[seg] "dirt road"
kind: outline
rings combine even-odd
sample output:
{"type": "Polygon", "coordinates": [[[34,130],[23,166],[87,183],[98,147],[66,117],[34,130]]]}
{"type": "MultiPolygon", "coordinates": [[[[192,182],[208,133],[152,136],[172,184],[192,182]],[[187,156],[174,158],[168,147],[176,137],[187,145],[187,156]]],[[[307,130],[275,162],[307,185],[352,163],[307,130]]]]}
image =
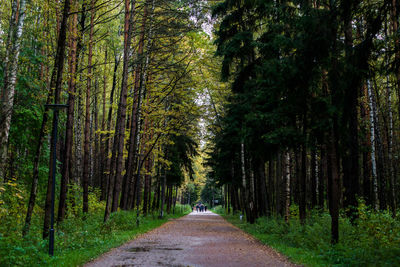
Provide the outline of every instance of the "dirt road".
{"type": "Polygon", "coordinates": [[[193,212],[190,214],[177,220],[173,220],[154,230],[147,233],[128,243],[105,254],[99,258],[85,265],[86,267],[103,266],[147,266],[151,267],[160,266],[213,266],[217,267],[236,266],[240,267],[261,266],[294,266],[283,257],[271,249],[261,244],[245,233],[226,221],[220,216],[210,212],[205,212],[199,213],[193,212]]]}

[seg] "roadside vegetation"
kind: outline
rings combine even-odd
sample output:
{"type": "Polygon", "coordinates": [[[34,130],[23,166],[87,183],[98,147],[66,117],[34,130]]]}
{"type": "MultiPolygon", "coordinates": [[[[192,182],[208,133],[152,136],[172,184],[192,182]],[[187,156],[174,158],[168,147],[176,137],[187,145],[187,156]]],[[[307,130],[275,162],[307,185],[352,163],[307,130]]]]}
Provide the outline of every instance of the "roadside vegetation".
{"type": "Polygon", "coordinates": [[[253,236],[264,244],[268,245],[286,256],[293,262],[307,266],[400,266],[400,222],[392,217],[389,212],[375,212],[361,204],[358,210],[360,215],[356,222],[352,225],[346,216],[340,216],[339,223],[342,239],[335,245],[331,244],[330,236],[331,230],[329,213],[325,211],[312,210],[305,225],[301,225],[297,211],[298,207],[292,206],[291,211],[292,218],[288,224],[282,217],[259,217],[254,224],[247,223],[245,219],[240,220],[240,212],[228,214],[222,206],[217,206],[213,211],[221,215],[228,221],[253,236]]]}
{"type": "MultiPolygon", "coordinates": [[[[24,220],[21,212],[10,212],[18,209],[19,205],[17,201],[10,204],[14,206],[3,207],[0,211],[0,266],[78,266],[95,258],[113,248],[117,247],[141,234],[160,226],[172,218],[177,218],[189,213],[191,210],[189,205],[182,205],[178,204],[172,209],[170,214],[165,213],[163,219],[158,218],[159,212],[150,213],[146,216],[140,215],[139,220],[139,227],[136,226],[136,210],[112,213],[108,221],[103,223],[105,202],[98,202],[96,193],[89,193],[90,210],[89,214],[84,214],[78,206],[71,207],[70,214],[65,220],[57,225],[57,230],[55,236],[55,244],[54,257],[48,256],[48,239],[42,240],[42,222],[43,210],[35,210],[37,216],[35,216],[29,234],[22,238],[21,232],[24,220]]],[[[14,189],[7,188],[9,193],[17,189],[15,184],[5,185],[14,189]]]]}

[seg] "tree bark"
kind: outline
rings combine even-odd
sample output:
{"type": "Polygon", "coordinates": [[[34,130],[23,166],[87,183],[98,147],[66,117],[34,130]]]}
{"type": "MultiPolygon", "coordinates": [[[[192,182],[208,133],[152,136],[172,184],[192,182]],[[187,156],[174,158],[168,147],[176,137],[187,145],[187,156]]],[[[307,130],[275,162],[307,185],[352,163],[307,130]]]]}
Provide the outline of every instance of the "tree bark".
{"type": "MultiPolygon", "coordinates": [[[[54,96],[54,103],[58,105],[60,96],[62,84],[62,79],[64,67],[65,50],[66,36],[67,27],[68,15],[70,4],[70,0],[64,0],[64,6],[63,13],[57,45],[57,50],[53,72],[56,72],[55,91],[54,96]]],[[[48,179],[48,183],[46,195],[45,208],[44,222],[43,229],[43,237],[44,239],[48,236],[49,232],[51,205],[52,179],[50,171],[48,179]]],[[[57,109],[53,112],[56,118],[57,109]]],[[[54,158],[50,157],[50,165],[53,159],[54,158]]],[[[53,131],[55,124],[53,119],[53,121],[53,131]]],[[[50,151],[53,149],[52,145],[50,151]]],[[[50,143],[53,144],[53,142],[50,143]]]]}
{"type": "Polygon", "coordinates": [[[8,141],[14,102],[15,89],[17,80],[18,62],[21,43],[21,37],[24,23],[26,7],[26,0],[13,0],[12,5],[12,13],[10,19],[9,31],[6,48],[5,66],[4,75],[4,86],[0,96],[0,171],[0,185],[5,179],[5,167],[7,159],[8,141]]]}
{"type": "Polygon", "coordinates": [[[115,53],[115,59],[113,75],[112,89],[111,90],[109,104],[109,108],[107,120],[107,132],[105,136],[105,146],[104,157],[105,164],[104,169],[102,173],[103,186],[101,196],[102,194],[102,200],[106,200],[109,191],[110,177],[110,172],[111,158],[109,155],[109,150],[112,140],[110,132],[111,130],[112,118],[113,110],[114,94],[116,86],[117,72],[120,61],[120,58],[115,53]]]}
{"type": "MultiPolygon", "coordinates": [[[[330,164],[329,166],[331,174],[331,193],[330,204],[331,210],[330,208],[331,222],[331,243],[336,245],[339,241],[339,212],[340,190],[340,179],[338,166],[337,151],[337,139],[335,136],[334,129],[332,129],[331,135],[329,143],[329,150],[330,164]]],[[[334,128],[338,127],[334,124],[334,128]]]]}
{"type": "Polygon", "coordinates": [[[375,144],[375,118],[374,114],[375,112],[374,105],[374,101],[375,101],[373,96],[371,86],[369,81],[367,82],[368,90],[369,101],[370,115],[370,127],[371,149],[371,157],[372,173],[373,195],[374,210],[378,210],[379,206],[378,189],[378,184],[377,169],[376,165],[375,144]]]}
{"type": "Polygon", "coordinates": [[[135,6],[135,1],[125,0],[125,14],[124,37],[124,47],[123,70],[119,105],[117,115],[116,130],[113,145],[113,152],[112,154],[109,178],[109,183],[104,220],[105,221],[109,218],[110,212],[115,212],[118,207],[118,200],[121,189],[122,176],[121,178],[125,131],[126,107],[128,83],[128,72],[130,56],[130,50],[133,28],[133,21],[135,6]]]}
{"type": "Polygon", "coordinates": [[[147,16],[148,0],[144,7],[144,12],[142,21],[141,32],[139,40],[137,57],[138,59],[138,63],[135,70],[134,97],[132,108],[132,112],[130,125],[131,127],[130,132],[128,157],[125,166],[126,172],[124,176],[123,183],[123,193],[121,199],[121,209],[127,209],[129,204],[133,203],[132,197],[134,197],[134,192],[136,191],[137,179],[134,182],[134,174],[138,164],[138,149],[139,143],[137,142],[139,137],[139,132],[138,128],[140,117],[138,110],[141,108],[142,86],[143,82],[142,77],[144,69],[143,68],[143,59],[144,39],[147,16]]]}
{"type": "Polygon", "coordinates": [[[290,204],[291,192],[290,188],[291,183],[290,168],[290,153],[288,149],[285,153],[285,163],[284,167],[285,185],[285,222],[287,223],[289,222],[290,214],[290,204]]]}
{"type": "MultiPolygon", "coordinates": [[[[72,151],[73,128],[74,120],[74,105],[75,99],[76,77],[76,71],[78,66],[78,62],[79,52],[77,49],[78,35],[77,28],[78,18],[78,14],[74,13],[72,19],[70,22],[70,37],[69,44],[70,48],[69,63],[68,62],[69,67],[68,96],[68,102],[67,119],[65,136],[64,155],[64,159],[62,167],[60,195],[58,213],[57,221],[60,222],[65,218],[66,208],[66,202],[68,187],[69,180],[72,173],[71,171],[72,159],[71,161],[72,151]]],[[[76,4],[76,0],[71,3],[73,11],[77,11],[76,4]]]]}
{"type": "Polygon", "coordinates": [[[84,138],[84,147],[83,170],[82,178],[83,194],[83,212],[87,213],[89,208],[88,199],[88,188],[90,171],[89,167],[90,145],[90,103],[92,80],[92,65],[93,43],[93,36],[94,26],[95,10],[94,8],[95,4],[95,0],[91,0],[91,11],[90,26],[89,39],[88,66],[87,81],[86,100],[85,115],[84,138]]]}

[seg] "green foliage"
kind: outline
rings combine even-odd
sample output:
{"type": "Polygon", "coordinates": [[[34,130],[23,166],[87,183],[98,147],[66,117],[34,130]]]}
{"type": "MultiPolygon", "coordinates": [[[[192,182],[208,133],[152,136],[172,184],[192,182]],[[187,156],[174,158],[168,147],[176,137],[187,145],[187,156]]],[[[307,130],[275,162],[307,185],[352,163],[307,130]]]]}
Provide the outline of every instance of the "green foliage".
{"type": "Polygon", "coordinates": [[[12,179],[0,186],[0,225],[1,229],[0,234],[4,231],[4,233],[10,234],[12,233],[16,234],[18,231],[18,225],[23,219],[24,212],[20,212],[25,210],[25,204],[26,194],[22,189],[21,191],[21,186],[17,183],[15,179],[12,179]]]}
{"type": "MultiPolygon", "coordinates": [[[[42,218],[36,215],[33,219],[30,232],[25,238],[21,237],[21,230],[25,213],[21,212],[22,208],[18,209],[24,205],[23,194],[14,180],[4,185],[4,190],[0,186],[0,266],[78,266],[123,243],[134,238],[138,235],[160,226],[170,218],[176,218],[188,214],[191,210],[190,205],[177,205],[174,214],[168,214],[162,219],[158,219],[157,213],[146,217],[140,216],[140,227],[136,228],[136,211],[122,211],[111,214],[110,218],[107,222],[103,223],[105,203],[98,201],[99,192],[96,190],[89,194],[89,201],[90,213],[86,215],[81,213],[81,200],[77,199],[76,206],[68,206],[73,210],[65,220],[56,226],[55,239],[55,257],[48,256],[48,240],[41,239],[42,223],[42,218]]],[[[74,193],[80,193],[79,187],[75,186],[69,191],[78,190],[74,193]]]]}
{"type": "Polygon", "coordinates": [[[257,219],[256,223],[252,225],[240,220],[238,215],[225,215],[221,206],[214,210],[221,214],[231,222],[258,239],[263,243],[272,247],[289,257],[292,261],[310,266],[396,266],[400,265],[400,223],[399,218],[392,218],[389,212],[376,212],[361,204],[359,208],[360,216],[355,225],[352,225],[348,219],[344,217],[340,219],[340,242],[332,247],[330,240],[330,215],[326,212],[312,211],[305,225],[301,225],[298,218],[291,218],[289,224],[285,223],[284,219],[279,217],[264,217],[257,219]]]}

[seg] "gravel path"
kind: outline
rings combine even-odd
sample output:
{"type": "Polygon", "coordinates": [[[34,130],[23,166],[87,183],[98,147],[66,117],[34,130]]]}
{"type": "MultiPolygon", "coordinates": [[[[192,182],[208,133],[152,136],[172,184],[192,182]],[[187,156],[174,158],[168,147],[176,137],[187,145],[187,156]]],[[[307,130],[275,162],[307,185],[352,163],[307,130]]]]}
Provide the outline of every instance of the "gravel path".
{"type": "Polygon", "coordinates": [[[122,246],[112,250],[93,261],[85,265],[86,267],[103,266],[125,267],[126,266],[168,266],[172,267],[179,266],[213,266],[217,267],[236,266],[240,267],[261,266],[295,266],[282,256],[270,248],[263,245],[250,236],[226,221],[220,216],[208,211],[200,213],[193,212],[188,215],[178,219],[170,221],[160,227],[149,232],[122,246]]]}

